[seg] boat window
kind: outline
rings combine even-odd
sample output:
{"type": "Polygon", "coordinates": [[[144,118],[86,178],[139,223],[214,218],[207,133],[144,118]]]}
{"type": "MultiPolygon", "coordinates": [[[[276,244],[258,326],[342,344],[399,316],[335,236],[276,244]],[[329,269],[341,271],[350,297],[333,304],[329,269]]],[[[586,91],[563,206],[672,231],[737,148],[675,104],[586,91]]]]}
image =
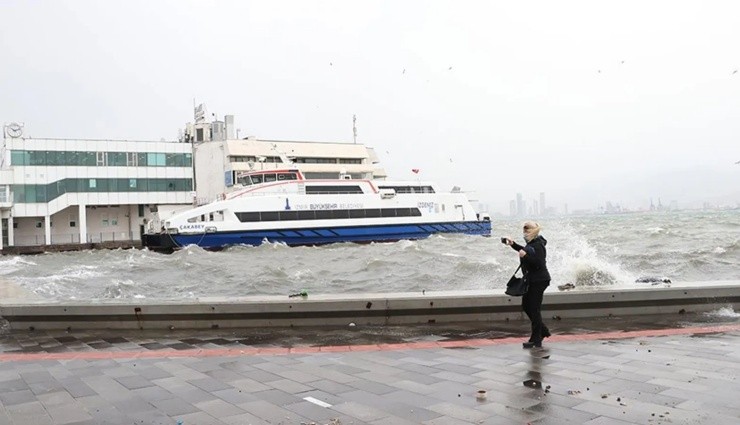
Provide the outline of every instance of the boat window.
{"type": "Polygon", "coordinates": [[[317,211],[311,210],[300,210],[302,211],[298,211],[298,219],[301,220],[311,220],[316,219],[316,215],[317,211]]]}
{"type": "Polygon", "coordinates": [[[248,186],[252,184],[251,180],[249,176],[242,176],[237,179],[237,182],[245,186],[248,186]]]}
{"type": "Polygon", "coordinates": [[[294,173],[280,173],[282,174],[278,174],[277,177],[279,181],[288,180],[295,180],[297,179],[297,175],[294,173]]]}
{"type": "Polygon", "coordinates": [[[256,222],[260,221],[260,213],[258,212],[238,212],[240,213],[236,213],[237,218],[242,222],[256,222]]]}
{"type": "Polygon", "coordinates": [[[261,212],[261,221],[278,221],[279,217],[279,213],[277,212],[261,212]]]}
{"type": "Polygon", "coordinates": [[[310,186],[306,186],[306,194],[362,194],[363,192],[360,186],[354,185],[340,185],[330,186],[328,185],[324,186],[312,185],[310,186]]]}
{"type": "Polygon", "coordinates": [[[404,194],[425,193],[435,193],[435,192],[432,186],[379,186],[378,189],[394,189],[397,194],[404,194]]]}
{"type": "Polygon", "coordinates": [[[349,210],[331,210],[332,212],[332,218],[337,219],[345,219],[350,218],[349,215],[349,210]]]}
{"type": "Polygon", "coordinates": [[[297,220],[298,218],[298,212],[296,211],[282,211],[280,212],[279,213],[279,220],[282,221],[288,221],[297,220]]]}
{"type": "Polygon", "coordinates": [[[255,184],[259,184],[263,182],[263,176],[261,175],[252,175],[251,178],[252,183],[255,184]]]}
{"type": "Polygon", "coordinates": [[[265,174],[264,177],[264,181],[265,183],[278,181],[277,180],[276,174],[265,174]]]}
{"type": "Polygon", "coordinates": [[[343,219],[356,219],[386,217],[416,217],[421,216],[421,211],[417,208],[384,208],[380,209],[347,209],[325,210],[271,211],[273,212],[243,212],[235,213],[240,222],[277,221],[312,220],[343,219]]]}

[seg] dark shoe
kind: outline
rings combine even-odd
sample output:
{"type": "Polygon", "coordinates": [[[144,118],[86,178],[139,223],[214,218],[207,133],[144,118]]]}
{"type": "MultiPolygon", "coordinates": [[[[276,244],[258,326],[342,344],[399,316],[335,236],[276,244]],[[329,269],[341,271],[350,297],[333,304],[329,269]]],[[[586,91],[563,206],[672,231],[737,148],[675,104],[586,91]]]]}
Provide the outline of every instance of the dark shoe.
{"type": "Polygon", "coordinates": [[[546,338],[551,336],[549,329],[545,329],[544,331],[543,329],[542,336],[544,338],[546,338]]]}
{"type": "Polygon", "coordinates": [[[542,343],[540,342],[533,342],[529,341],[523,343],[523,348],[525,349],[536,348],[540,348],[542,347],[542,343]]]}

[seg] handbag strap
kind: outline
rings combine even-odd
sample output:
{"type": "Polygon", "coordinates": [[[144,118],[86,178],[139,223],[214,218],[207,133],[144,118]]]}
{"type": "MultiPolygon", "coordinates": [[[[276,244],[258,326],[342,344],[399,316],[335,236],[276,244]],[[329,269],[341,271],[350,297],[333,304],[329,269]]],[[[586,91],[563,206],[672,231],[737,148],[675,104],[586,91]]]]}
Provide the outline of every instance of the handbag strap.
{"type": "Polygon", "coordinates": [[[521,268],[521,263],[519,266],[513,274],[512,276],[513,278],[516,274],[521,268]]]}

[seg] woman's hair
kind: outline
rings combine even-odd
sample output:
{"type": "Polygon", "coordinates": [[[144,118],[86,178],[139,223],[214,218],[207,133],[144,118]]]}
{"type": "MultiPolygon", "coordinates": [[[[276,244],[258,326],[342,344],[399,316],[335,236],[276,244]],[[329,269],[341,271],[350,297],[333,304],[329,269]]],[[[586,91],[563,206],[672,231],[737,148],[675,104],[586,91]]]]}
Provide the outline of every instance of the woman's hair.
{"type": "Polygon", "coordinates": [[[540,234],[541,226],[536,222],[532,221],[528,221],[523,223],[524,235],[525,241],[529,242],[536,238],[540,234]]]}

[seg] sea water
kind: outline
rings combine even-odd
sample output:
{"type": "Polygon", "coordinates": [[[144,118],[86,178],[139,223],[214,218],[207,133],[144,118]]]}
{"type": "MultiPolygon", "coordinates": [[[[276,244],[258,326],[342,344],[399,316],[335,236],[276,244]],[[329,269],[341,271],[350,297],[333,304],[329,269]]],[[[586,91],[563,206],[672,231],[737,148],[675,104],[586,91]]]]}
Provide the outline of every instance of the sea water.
{"type": "MultiPolygon", "coordinates": [[[[304,289],[310,293],[411,292],[446,290],[487,289],[500,292],[518,265],[518,255],[510,248],[500,243],[500,237],[509,236],[522,243],[520,219],[494,219],[492,237],[437,235],[424,240],[369,244],[344,243],[314,247],[292,247],[270,243],[257,246],[236,246],[214,253],[192,246],[172,254],[163,254],[142,250],[101,250],[8,257],[0,257],[0,278],[18,285],[42,298],[64,300],[109,299],[189,299],[210,296],[243,296],[265,294],[287,295],[304,289]]],[[[635,283],[636,278],[646,276],[665,277],[674,282],[740,280],[740,211],[719,212],[685,212],[555,217],[538,219],[543,227],[542,235],[547,239],[548,261],[553,286],[573,283],[576,291],[586,289],[649,287],[652,283],[635,283]]]]}

